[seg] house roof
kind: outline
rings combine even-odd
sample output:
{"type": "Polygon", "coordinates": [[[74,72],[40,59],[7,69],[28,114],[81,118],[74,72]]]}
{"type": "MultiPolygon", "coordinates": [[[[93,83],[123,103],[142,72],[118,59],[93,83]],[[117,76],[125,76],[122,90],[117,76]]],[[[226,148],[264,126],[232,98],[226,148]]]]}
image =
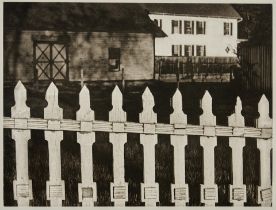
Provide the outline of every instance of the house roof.
{"type": "Polygon", "coordinates": [[[175,15],[196,16],[211,17],[230,18],[241,19],[241,17],[237,11],[229,4],[208,4],[182,3],[183,4],[177,3],[167,3],[155,4],[152,3],[148,4],[143,4],[143,6],[149,13],[156,14],[170,14],[175,15]]]}
{"type": "Polygon", "coordinates": [[[167,35],[149,19],[147,12],[138,4],[114,3],[45,3],[32,3],[4,2],[4,29],[35,30],[76,31],[88,32],[90,31],[97,32],[112,32],[145,33],[151,33],[157,37],[163,37],[167,35]]]}

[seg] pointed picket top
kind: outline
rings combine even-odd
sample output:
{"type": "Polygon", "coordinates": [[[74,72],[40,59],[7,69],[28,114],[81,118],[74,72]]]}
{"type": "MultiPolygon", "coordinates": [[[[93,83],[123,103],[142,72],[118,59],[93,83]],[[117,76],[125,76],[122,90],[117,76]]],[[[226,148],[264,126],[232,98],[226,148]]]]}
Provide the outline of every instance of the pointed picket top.
{"type": "Polygon", "coordinates": [[[258,104],[258,109],[260,116],[257,121],[258,128],[271,128],[272,126],[272,120],[269,116],[269,102],[265,95],[263,95],[260,100],[258,104]]]}
{"type": "Polygon", "coordinates": [[[142,100],[143,110],[140,114],[139,116],[140,120],[140,122],[151,123],[156,123],[157,121],[157,115],[153,112],[153,108],[155,104],[153,95],[148,87],[147,86],[142,96],[142,100]]]}
{"type": "Polygon", "coordinates": [[[244,118],[241,113],[242,109],[242,103],[240,97],[237,97],[236,102],[235,108],[235,112],[230,116],[228,118],[228,122],[229,126],[238,127],[244,127],[245,123],[244,122],[244,118]]]}
{"type": "Polygon", "coordinates": [[[44,118],[47,119],[62,119],[63,117],[63,110],[59,107],[58,102],[58,90],[54,83],[52,81],[46,92],[46,94],[45,98],[48,103],[48,105],[45,109],[44,107],[44,118]]]}
{"type": "Polygon", "coordinates": [[[172,101],[172,105],[174,110],[172,114],[170,116],[170,123],[187,123],[187,117],[184,113],[182,109],[182,95],[178,88],[177,87],[175,94],[173,96],[172,101]]]}
{"type": "Polygon", "coordinates": [[[203,113],[200,117],[200,124],[203,125],[216,125],[216,117],[213,115],[212,110],[212,98],[208,91],[206,91],[201,101],[201,108],[203,109],[203,113]]]}
{"type": "Polygon", "coordinates": [[[15,104],[11,109],[11,117],[24,118],[29,118],[30,116],[30,109],[26,104],[27,97],[27,93],[26,89],[20,80],[19,80],[16,86],[15,85],[14,94],[15,104]]]}
{"type": "Polygon", "coordinates": [[[81,90],[79,94],[79,102],[80,108],[77,112],[76,115],[76,119],[80,121],[90,121],[94,120],[94,112],[90,107],[90,93],[88,88],[84,85],[81,90]]]}
{"type": "Polygon", "coordinates": [[[116,85],[112,93],[112,104],[113,108],[112,109],[109,113],[109,120],[111,121],[115,121],[119,122],[126,121],[126,114],[123,110],[123,97],[121,92],[118,86],[116,85]]]}

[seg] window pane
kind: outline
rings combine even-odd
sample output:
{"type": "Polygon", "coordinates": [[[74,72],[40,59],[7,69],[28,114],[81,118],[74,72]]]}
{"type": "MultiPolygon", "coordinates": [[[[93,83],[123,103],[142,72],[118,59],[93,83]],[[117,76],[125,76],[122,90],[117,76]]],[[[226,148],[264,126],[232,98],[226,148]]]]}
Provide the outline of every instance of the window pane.
{"type": "Polygon", "coordinates": [[[186,56],[193,56],[193,54],[192,45],[185,45],[184,50],[185,51],[184,54],[186,56]]]}
{"type": "Polygon", "coordinates": [[[178,21],[174,20],[172,20],[172,33],[179,33],[179,30],[178,21]]]}
{"type": "Polygon", "coordinates": [[[197,34],[205,34],[205,22],[203,21],[198,21],[197,20],[196,25],[197,34]]]}
{"type": "Polygon", "coordinates": [[[193,34],[193,21],[184,21],[184,33],[187,34],[193,34]]]}
{"type": "Polygon", "coordinates": [[[224,23],[224,35],[230,35],[230,24],[228,23],[224,23]]]}

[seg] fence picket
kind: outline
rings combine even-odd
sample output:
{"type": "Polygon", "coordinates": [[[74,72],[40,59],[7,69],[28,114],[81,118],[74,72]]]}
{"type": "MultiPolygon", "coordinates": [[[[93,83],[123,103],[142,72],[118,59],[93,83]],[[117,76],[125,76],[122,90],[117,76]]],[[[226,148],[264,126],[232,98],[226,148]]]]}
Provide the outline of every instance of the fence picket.
{"type": "MultiPolygon", "coordinates": [[[[243,184],[243,160],[243,148],[245,145],[245,138],[243,137],[229,137],[229,145],[232,149],[232,163],[233,183],[230,187],[230,192],[229,194],[230,198],[230,202],[235,206],[243,206],[245,201],[247,201],[246,190],[246,185],[243,184]]],[[[241,114],[242,107],[242,103],[239,97],[237,97],[236,105],[235,107],[235,111],[232,115],[228,117],[228,122],[229,126],[233,126],[233,132],[238,135],[242,132],[243,132],[244,126],[245,125],[243,116],[241,114]]]]}
{"type": "Polygon", "coordinates": [[[48,106],[44,110],[44,119],[48,119],[48,128],[53,130],[51,131],[45,131],[45,140],[48,141],[49,157],[49,177],[50,175],[49,181],[46,182],[46,188],[47,200],[51,200],[50,201],[51,206],[62,206],[62,200],[65,200],[65,187],[64,182],[61,178],[61,164],[60,143],[63,138],[63,131],[59,131],[60,127],[60,122],[57,120],[63,119],[63,110],[59,107],[58,102],[58,90],[52,81],[46,92],[46,101],[48,102],[48,106]]]}
{"type": "MultiPolygon", "coordinates": [[[[260,152],[260,185],[258,188],[258,202],[263,206],[271,206],[272,202],[272,198],[271,177],[270,169],[271,163],[270,156],[270,152],[272,148],[272,138],[266,139],[258,138],[257,141],[257,146],[260,152]]],[[[266,133],[265,130],[270,129],[271,129],[272,125],[272,120],[269,116],[269,102],[265,96],[266,95],[263,95],[260,100],[259,104],[258,105],[258,109],[260,116],[257,121],[257,127],[260,128],[266,133]]]]}
{"type": "Polygon", "coordinates": [[[81,128],[82,132],[77,132],[77,141],[80,145],[81,157],[81,171],[82,183],[78,183],[79,200],[82,204],[82,206],[94,206],[94,203],[97,199],[97,189],[96,184],[93,180],[93,164],[92,147],[95,140],[95,132],[91,132],[87,131],[92,127],[92,122],[94,119],[94,113],[90,107],[90,96],[88,88],[84,85],[82,89],[79,94],[79,102],[80,108],[76,114],[76,119],[81,122],[81,128]]]}
{"type": "MultiPolygon", "coordinates": [[[[29,178],[28,171],[28,141],[31,137],[31,133],[30,130],[12,129],[12,138],[15,142],[16,152],[16,180],[13,181],[13,187],[14,199],[17,200],[18,206],[29,206],[29,201],[33,199],[32,192],[32,182],[29,178]]],[[[27,92],[24,86],[20,80],[16,86],[14,90],[15,105],[11,109],[11,117],[16,119],[15,123],[15,127],[18,125],[27,125],[27,119],[30,118],[30,108],[26,104],[27,96],[27,92]]]]}
{"type": "Polygon", "coordinates": [[[157,123],[157,115],[153,112],[153,108],[155,104],[154,102],[154,98],[148,87],[147,87],[144,92],[142,96],[143,111],[139,115],[140,122],[144,123],[144,131],[149,134],[140,134],[140,141],[143,146],[144,154],[144,183],[141,183],[141,199],[143,203],[144,201],[146,206],[156,206],[156,202],[159,202],[159,185],[155,181],[155,146],[157,143],[157,135],[153,133],[155,133],[155,123],[157,123]]]}
{"type": "MultiPolygon", "coordinates": [[[[185,183],[185,147],[187,144],[187,136],[185,133],[182,135],[171,135],[171,144],[173,145],[174,149],[174,178],[175,180],[173,185],[172,183],[171,190],[172,202],[174,202],[176,207],[177,206],[185,206],[188,201],[189,203],[189,195],[188,184],[185,183]]],[[[182,109],[182,96],[179,90],[177,89],[174,95],[172,100],[172,104],[174,111],[170,116],[170,124],[174,124],[174,126],[177,126],[177,124],[187,124],[187,117],[184,113],[182,109]]]]}
{"type": "Polygon", "coordinates": [[[128,201],[128,185],[125,181],[124,160],[124,145],[127,141],[127,135],[124,131],[124,123],[126,120],[126,113],[122,110],[123,102],[123,98],[120,90],[117,85],[112,92],[112,103],[113,107],[109,114],[109,121],[113,123],[113,129],[115,133],[110,133],[110,141],[113,146],[113,164],[114,182],[110,185],[111,193],[111,201],[113,201],[115,206],[125,206],[125,202],[128,201]]]}
{"type": "Polygon", "coordinates": [[[200,136],[200,143],[203,147],[204,175],[204,184],[201,185],[201,202],[205,204],[205,206],[215,206],[215,203],[218,202],[218,189],[215,183],[215,167],[214,163],[215,159],[214,154],[214,149],[217,144],[217,138],[215,135],[215,128],[210,126],[216,125],[216,118],[212,112],[212,98],[208,91],[206,91],[203,97],[201,102],[202,102],[201,106],[203,110],[203,114],[200,117],[200,125],[204,125],[204,134],[206,134],[209,136],[200,136]]]}

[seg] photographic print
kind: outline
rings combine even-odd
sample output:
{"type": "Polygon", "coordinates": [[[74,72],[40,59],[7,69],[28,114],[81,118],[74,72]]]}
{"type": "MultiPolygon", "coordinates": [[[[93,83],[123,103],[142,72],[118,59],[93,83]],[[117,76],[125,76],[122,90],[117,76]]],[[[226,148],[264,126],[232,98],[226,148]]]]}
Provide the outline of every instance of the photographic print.
{"type": "Polygon", "coordinates": [[[239,2],[225,3],[192,3],[182,2],[65,2],[3,2],[3,138],[3,203],[5,207],[14,206],[82,207],[113,206],[119,207],[130,206],[152,207],[159,206],[227,206],[240,207],[253,206],[268,207],[272,205],[272,3],[244,4],[239,2]]]}

